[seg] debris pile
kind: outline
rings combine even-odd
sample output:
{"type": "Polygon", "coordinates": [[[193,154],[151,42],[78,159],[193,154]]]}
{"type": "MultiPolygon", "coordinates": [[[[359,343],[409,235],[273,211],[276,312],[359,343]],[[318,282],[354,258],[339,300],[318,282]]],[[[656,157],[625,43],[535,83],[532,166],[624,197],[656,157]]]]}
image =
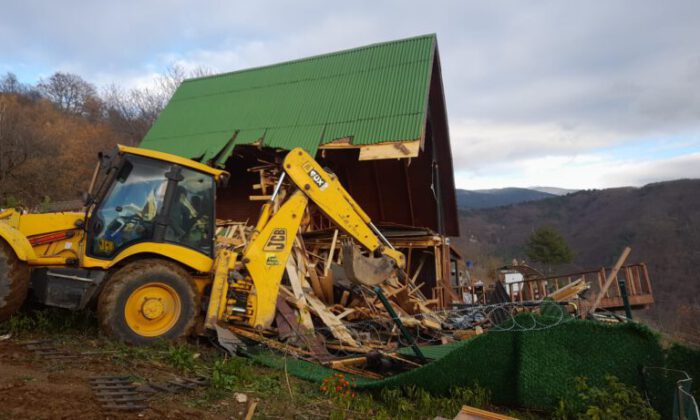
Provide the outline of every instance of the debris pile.
{"type": "MultiPolygon", "coordinates": [[[[345,273],[342,260],[348,258],[347,248],[353,246],[345,235],[334,229],[321,236],[315,231],[312,240],[300,235],[296,238],[291,255],[286,264],[286,275],[280,288],[275,319],[272,328],[262,331],[231,325],[230,330],[239,336],[304,359],[323,363],[338,369],[370,377],[378,377],[374,372],[363,372],[351,367],[366,363],[368,358],[388,358],[405,367],[414,367],[418,365],[412,356],[399,355],[394,352],[399,348],[409,346],[414,342],[438,344],[451,341],[443,327],[445,316],[437,310],[437,302],[427,299],[411,278],[394,276],[376,286],[353,282],[345,273]]],[[[218,245],[240,252],[250,240],[253,229],[242,223],[230,221],[220,221],[217,225],[218,245]]]]}

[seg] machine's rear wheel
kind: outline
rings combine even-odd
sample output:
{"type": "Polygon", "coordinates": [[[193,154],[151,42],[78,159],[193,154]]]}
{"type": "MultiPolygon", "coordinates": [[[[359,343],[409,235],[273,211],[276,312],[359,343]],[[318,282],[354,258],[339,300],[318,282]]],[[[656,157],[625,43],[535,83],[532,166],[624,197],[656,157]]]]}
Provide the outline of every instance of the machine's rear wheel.
{"type": "Polygon", "coordinates": [[[28,266],[23,262],[18,259],[14,251],[7,244],[0,240],[0,322],[6,321],[18,310],[26,299],[30,278],[30,271],[28,266]]]}
{"type": "Polygon", "coordinates": [[[175,263],[156,259],[149,259],[134,262],[122,268],[111,277],[100,295],[98,305],[98,316],[101,328],[108,335],[132,344],[146,344],[160,339],[173,340],[189,335],[194,327],[199,306],[199,297],[191,276],[183,269],[175,263]]]}

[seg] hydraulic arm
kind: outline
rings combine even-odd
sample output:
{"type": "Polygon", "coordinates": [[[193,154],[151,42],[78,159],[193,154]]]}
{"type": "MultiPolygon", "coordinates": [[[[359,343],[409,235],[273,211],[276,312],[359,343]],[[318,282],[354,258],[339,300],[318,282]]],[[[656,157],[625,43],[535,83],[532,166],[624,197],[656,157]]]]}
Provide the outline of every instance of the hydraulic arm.
{"type": "Polygon", "coordinates": [[[342,186],[335,176],[322,168],[310,155],[298,147],[288,153],[283,163],[283,172],[271,200],[264,205],[252,239],[244,251],[237,269],[226,269],[232,266],[229,253],[224,257],[221,251],[217,259],[217,266],[207,318],[207,326],[212,328],[216,319],[226,319],[245,323],[255,327],[268,327],[274,319],[279,288],[289,256],[310,200],[344,232],[363,247],[368,256],[360,256],[360,249],[352,246],[350,258],[344,255],[344,265],[346,273],[357,281],[370,285],[379,284],[395,272],[401,273],[405,266],[404,255],[393,248],[367,215],[342,186]],[[273,212],[273,203],[287,175],[293,187],[278,210],[273,212]]]}

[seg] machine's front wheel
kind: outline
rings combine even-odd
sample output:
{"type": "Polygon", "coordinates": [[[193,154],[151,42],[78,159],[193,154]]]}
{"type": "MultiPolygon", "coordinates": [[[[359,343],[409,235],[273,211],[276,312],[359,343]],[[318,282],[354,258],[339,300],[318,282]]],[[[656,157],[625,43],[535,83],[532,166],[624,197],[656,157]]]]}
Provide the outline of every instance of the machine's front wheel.
{"type": "Polygon", "coordinates": [[[160,339],[173,340],[189,335],[194,327],[199,307],[199,297],[191,276],[183,269],[175,263],[156,259],[148,259],[134,262],[122,268],[112,276],[100,295],[98,305],[98,316],[101,328],[108,335],[132,344],[146,344],[160,339]]]}
{"type": "Polygon", "coordinates": [[[10,318],[21,306],[26,299],[30,278],[30,271],[28,266],[23,262],[18,259],[15,253],[9,245],[0,240],[0,322],[3,322],[10,318]]]}

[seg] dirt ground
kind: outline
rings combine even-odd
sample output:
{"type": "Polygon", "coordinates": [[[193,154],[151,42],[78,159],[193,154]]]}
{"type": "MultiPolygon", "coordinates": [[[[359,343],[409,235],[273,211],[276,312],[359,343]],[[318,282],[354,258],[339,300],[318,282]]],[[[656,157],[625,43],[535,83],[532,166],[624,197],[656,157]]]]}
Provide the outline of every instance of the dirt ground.
{"type": "MultiPolygon", "coordinates": [[[[438,416],[452,418],[467,401],[431,397],[423,392],[418,401],[396,393],[387,396],[358,392],[351,401],[340,401],[317,384],[298,379],[282,371],[259,366],[244,358],[227,356],[204,338],[192,339],[186,343],[159,343],[146,347],[130,346],[110,340],[99,333],[94,316],[49,309],[22,312],[0,326],[0,419],[245,419],[253,402],[257,403],[253,411],[255,419],[353,419],[434,418],[438,416]],[[146,409],[130,412],[105,409],[90,387],[90,378],[107,376],[128,377],[135,385],[162,384],[177,378],[207,377],[209,385],[177,393],[158,392],[151,394],[144,393],[146,409]],[[35,340],[45,340],[50,347],[69,358],[50,358],[29,347],[35,340]]],[[[525,418],[540,418],[528,414],[525,418]]]]}
{"type": "Polygon", "coordinates": [[[183,402],[191,399],[194,395],[172,394],[155,394],[147,400],[148,409],[134,413],[103,410],[87,382],[91,377],[115,375],[128,375],[137,378],[147,378],[158,381],[164,381],[176,375],[172,370],[152,363],[136,363],[131,366],[116,366],[108,353],[98,350],[90,351],[98,347],[87,342],[83,349],[75,348],[80,343],[66,343],[54,346],[69,353],[78,354],[80,357],[56,360],[44,358],[25,348],[20,340],[5,340],[0,343],[0,419],[45,419],[152,418],[179,419],[183,418],[222,419],[243,417],[244,404],[240,407],[231,406],[229,401],[217,402],[221,408],[230,407],[218,413],[186,406],[183,402]]]}

